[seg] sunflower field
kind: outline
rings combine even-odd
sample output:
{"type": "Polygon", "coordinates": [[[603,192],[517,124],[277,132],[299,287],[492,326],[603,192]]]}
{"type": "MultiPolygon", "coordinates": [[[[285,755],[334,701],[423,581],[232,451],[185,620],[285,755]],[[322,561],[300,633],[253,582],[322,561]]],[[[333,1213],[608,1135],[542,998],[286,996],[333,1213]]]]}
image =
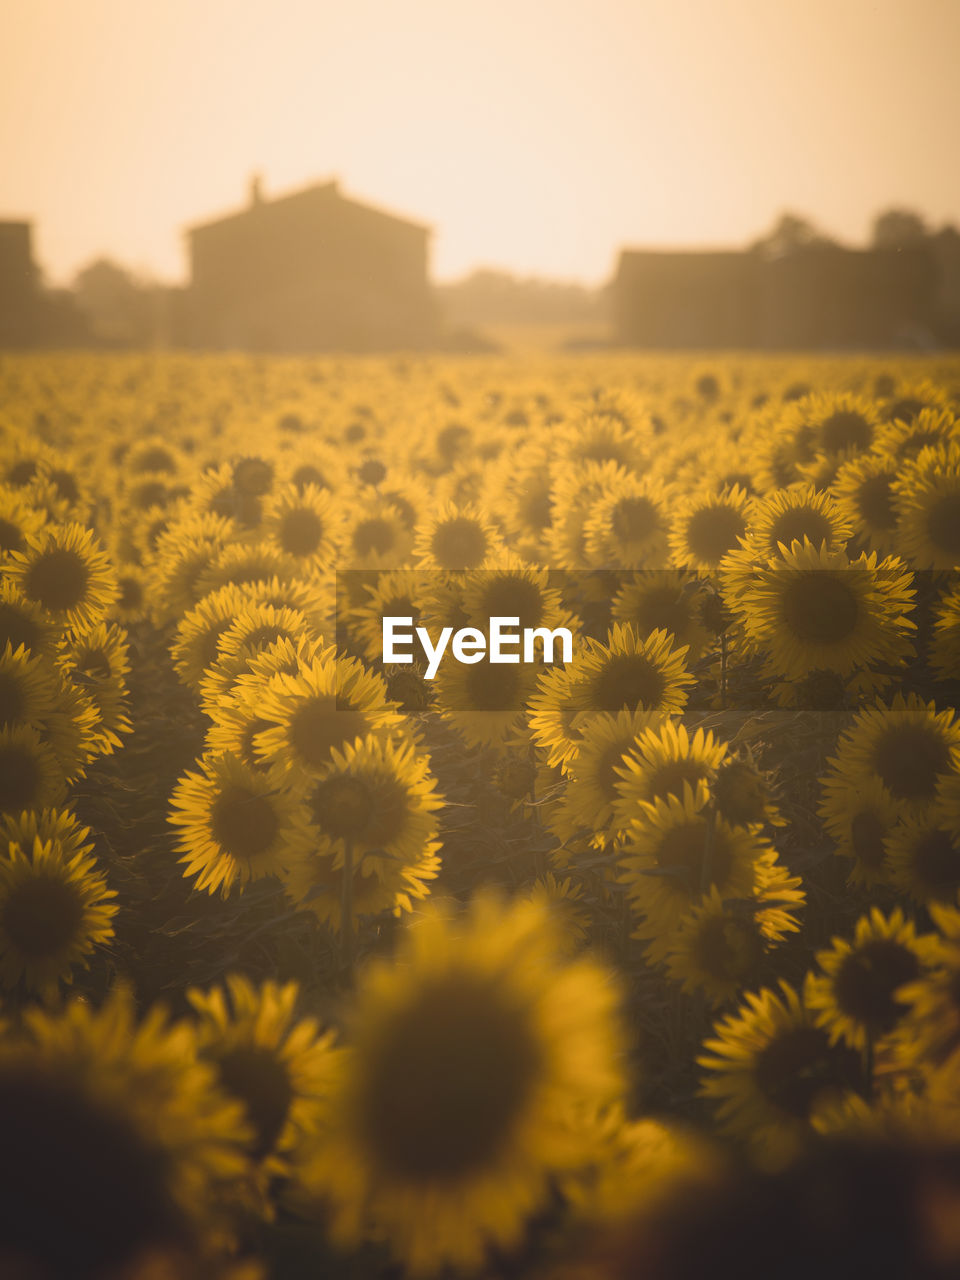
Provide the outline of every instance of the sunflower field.
{"type": "Polygon", "coordinates": [[[960,1267],[960,360],[580,355],[286,359],[232,356],[42,355],[0,358],[0,1276],[18,1280],[244,1280],[426,1276],[547,1277],[954,1276],[960,1267]],[[522,663],[383,663],[383,618],[483,630],[494,615],[573,634],[568,662],[522,663]]]}

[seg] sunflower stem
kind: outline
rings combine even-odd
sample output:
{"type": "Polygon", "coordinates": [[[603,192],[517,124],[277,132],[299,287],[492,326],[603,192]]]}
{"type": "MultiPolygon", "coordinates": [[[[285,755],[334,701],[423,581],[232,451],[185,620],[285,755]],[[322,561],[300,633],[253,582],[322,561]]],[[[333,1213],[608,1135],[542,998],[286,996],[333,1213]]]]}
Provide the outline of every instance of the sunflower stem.
{"type": "Polygon", "coordinates": [[[353,853],[352,840],[348,838],[345,840],[341,892],[341,954],[344,967],[348,973],[352,970],[354,959],[353,881],[353,853]]]}

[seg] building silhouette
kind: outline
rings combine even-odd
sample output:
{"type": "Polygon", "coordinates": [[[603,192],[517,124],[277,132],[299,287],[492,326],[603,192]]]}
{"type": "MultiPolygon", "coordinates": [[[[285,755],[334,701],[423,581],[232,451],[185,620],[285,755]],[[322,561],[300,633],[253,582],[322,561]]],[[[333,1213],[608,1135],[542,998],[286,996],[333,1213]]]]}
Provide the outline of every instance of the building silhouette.
{"type": "Polygon", "coordinates": [[[718,252],[670,252],[627,250],[621,252],[610,296],[616,338],[623,345],[666,348],[736,348],[809,349],[880,348],[931,345],[946,338],[942,330],[941,269],[929,247],[858,250],[822,243],[771,256],[758,249],[718,252]]]}
{"type": "Polygon", "coordinates": [[[172,323],[174,340],[206,348],[296,352],[330,349],[368,350],[423,346],[433,338],[434,302],[428,275],[429,228],[343,196],[335,180],[316,184],[270,200],[264,199],[258,179],[252,180],[248,205],[237,212],[187,228],[191,283],[176,301],[172,323]]]}
{"type": "Polygon", "coordinates": [[[0,220],[0,349],[78,345],[88,338],[83,322],[68,291],[43,288],[41,274],[34,259],[32,223],[24,220],[0,220]]]}

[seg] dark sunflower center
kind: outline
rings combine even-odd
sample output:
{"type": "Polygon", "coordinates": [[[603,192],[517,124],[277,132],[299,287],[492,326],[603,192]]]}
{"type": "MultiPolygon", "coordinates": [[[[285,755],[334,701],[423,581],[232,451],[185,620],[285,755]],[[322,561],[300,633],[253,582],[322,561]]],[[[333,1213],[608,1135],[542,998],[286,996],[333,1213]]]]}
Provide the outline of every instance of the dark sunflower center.
{"type": "Polygon", "coordinates": [[[142,452],[133,464],[133,470],[138,473],[147,472],[160,472],[172,474],[176,472],[176,465],[172,456],[161,446],[154,446],[142,452]]]}
{"type": "Polygon", "coordinates": [[[738,920],[721,917],[711,917],[700,929],[693,947],[694,958],[699,968],[706,974],[735,982],[743,982],[756,972],[763,958],[763,940],[753,920],[738,920]]]}
{"type": "Polygon", "coordinates": [[[746,529],[744,517],[738,510],[726,505],[704,507],[696,511],[688,522],[686,536],[687,545],[695,559],[714,565],[738,544],[738,539],[744,536],[746,529]]]}
{"type": "Polygon", "coordinates": [[[919,884],[937,900],[951,902],[955,900],[957,890],[960,886],[960,851],[950,833],[939,828],[923,833],[915,845],[913,859],[915,877],[919,884]]]}
{"type": "Polygon", "coordinates": [[[367,485],[379,485],[387,475],[387,467],[381,460],[371,458],[364,461],[359,468],[357,474],[361,483],[367,485]]]}
{"type": "Polygon", "coordinates": [[[623,543],[642,543],[656,536],[662,530],[660,514],[656,506],[650,499],[643,497],[631,497],[620,500],[613,509],[611,516],[611,527],[616,538],[623,543]]]}
{"type": "Polygon", "coordinates": [[[395,545],[395,529],[389,521],[378,518],[358,522],[354,530],[352,539],[355,552],[362,556],[373,553],[386,554],[395,545]]]}
{"type": "Polygon", "coordinates": [[[296,754],[314,768],[320,768],[329,763],[331,750],[366,734],[371,726],[364,712],[354,708],[338,708],[336,700],[333,696],[317,696],[304,702],[293,715],[290,726],[290,740],[296,754]]]}
{"type": "Polygon", "coordinates": [[[848,410],[841,410],[830,415],[821,422],[820,435],[823,448],[828,452],[839,452],[846,449],[867,449],[871,443],[873,432],[871,424],[862,414],[848,410]]]}
{"type": "Polygon", "coordinates": [[[875,528],[886,530],[896,527],[897,518],[892,498],[892,476],[885,474],[868,476],[859,485],[856,492],[856,499],[859,510],[866,523],[875,528]]]}
{"type": "Polygon", "coordinates": [[[229,785],[218,795],[211,808],[210,826],[213,837],[225,852],[238,859],[251,859],[266,854],[276,836],[279,826],[275,809],[268,798],[240,785],[229,785]]]}
{"type": "Polygon", "coordinates": [[[147,1146],[129,1125],[82,1096],[68,1080],[56,1079],[32,1067],[9,1067],[0,1074],[0,1129],[4,1136],[4,1157],[0,1180],[0,1235],[3,1256],[14,1263],[14,1275],[90,1280],[127,1271],[127,1265],[152,1247],[187,1243],[187,1227],[169,1192],[167,1161],[162,1150],[147,1146]],[[49,1229],[54,1219],[58,1230],[49,1229]]]}
{"type": "Polygon", "coordinates": [[[838,1005],[842,1012],[867,1026],[873,1034],[885,1034],[892,1029],[904,1011],[904,1007],[893,996],[899,987],[915,978],[920,971],[916,954],[909,948],[891,939],[876,939],[859,947],[844,960],[834,978],[834,988],[838,1005]]]}
{"type": "Polygon", "coordinates": [[[610,656],[592,682],[592,710],[616,712],[624,707],[654,709],[660,707],[666,691],[664,675],[653,660],[642,654],[624,653],[610,656]]]}
{"type": "Polygon", "coordinates": [[[292,481],[302,493],[310,484],[322,489],[328,488],[325,476],[317,467],[310,464],[302,464],[293,472],[292,481]]]}
{"type": "Polygon", "coordinates": [[[452,570],[474,568],[481,564],[488,552],[488,539],[483,529],[475,521],[465,517],[455,517],[440,524],[431,538],[431,552],[441,568],[452,570]]]}
{"type": "Polygon", "coordinates": [[[649,797],[664,799],[671,795],[682,799],[685,782],[695,789],[697,783],[708,776],[708,770],[704,762],[688,757],[666,761],[656,767],[649,780],[649,797]]]}
{"type": "Polygon", "coordinates": [[[768,796],[764,780],[750,764],[741,760],[733,760],[722,766],[718,771],[715,783],[715,798],[719,813],[732,825],[747,825],[763,821],[768,796]]]}
{"type": "MultiPolygon", "coordinates": [[[[706,852],[707,825],[705,821],[694,821],[672,828],[664,834],[657,849],[656,858],[657,865],[662,869],[680,873],[678,878],[686,891],[700,890],[706,852]]],[[[724,837],[723,832],[719,829],[715,832],[710,864],[709,885],[722,885],[728,878],[732,868],[732,856],[728,841],[724,837]]]]}
{"type": "Polygon", "coordinates": [[[797,1119],[807,1120],[814,1104],[825,1090],[851,1087],[858,1078],[858,1060],[856,1054],[844,1046],[831,1046],[827,1032],[819,1027],[800,1026],[779,1032],[756,1054],[754,1075],[758,1089],[775,1106],[797,1119]]]}
{"type": "Polygon", "coordinates": [[[487,711],[520,710],[523,692],[519,666],[506,666],[491,663],[485,656],[482,661],[466,668],[463,675],[463,696],[460,709],[470,711],[487,711]]]}
{"type": "Polygon", "coordinates": [[[242,1101],[255,1134],[253,1154],[256,1159],[261,1159],[274,1149],[288,1117],[293,1098],[293,1091],[288,1069],[271,1050],[259,1046],[238,1046],[221,1055],[216,1062],[221,1083],[227,1093],[242,1101]]]}
{"type": "Polygon", "coordinates": [[[889,791],[897,798],[922,801],[933,799],[938,776],[949,768],[951,757],[948,745],[934,727],[907,724],[890,726],[879,735],[872,754],[872,766],[889,791]]]}
{"type": "Polygon", "coordinates": [[[0,813],[17,813],[38,807],[37,803],[42,782],[42,774],[40,764],[28,746],[10,745],[0,746],[0,813]]]}
{"type": "Polygon", "coordinates": [[[306,556],[315,553],[324,536],[324,522],[316,512],[307,507],[291,510],[285,515],[281,523],[280,541],[284,551],[295,556],[306,556]]]}
{"type": "Polygon", "coordinates": [[[531,1014],[511,1005],[502,987],[470,977],[451,976],[439,979],[420,993],[412,1006],[395,1015],[363,1070],[360,1086],[361,1118],[367,1143],[379,1163],[396,1176],[414,1181],[433,1182],[465,1176],[488,1165],[509,1138],[542,1066],[542,1055],[531,1026],[531,1014]]]}
{"type": "Polygon", "coordinates": [[[654,630],[663,629],[671,633],[679,639],[684,636],[691,623],[691,610],[682,593],[677,589],[665,587],[649,590],[636,602],[631,619],[635,624],[640,634],[647,635],[654,630]]]}
{"type": "Polygon", "coordinates": [[[850,840],[852,849],[856,859],[868,868],[876,869],[881,866],[885,858],[884,840],[888,833],[887,824],[874,812],[868,810],[853,815],[850,826],[850,840]]]}
{"type": "Polygon", "coordinates": [[[377,798],[373,789],[365,779],[349,775],[337,775],[321,781],[314,787],[311,797],[311,805],[314,821],[327,834],[334,838],[350,839],[357,838],[366,833],[373,815],[372,810],[377,798]]]}
{"type": "Polygon", "coordinates": [[[77,551],[67,548],[54,548],[40,554],[27,570],[24,581],[24,587],[27,595],[52,612],[61,612],[74,608],[84,600],[90,582],[89,571],[83,558],[77,551]]]}
{"type": "Polygon", "coordinates": [[[122,609],[129,610],[135,610],[142,607],[144,595],[142,585],[136,578],[121,575],[119,579],[119,604],[122,609]]]}
{"type": "Polygon", "coordinates": [[[2,919],[3,930],[18,951],[27,958],[37,959],[57,955],[75,939],[83,919],[83,906],[74,888],[51,876],[39,875],[22,882],[11,890],[3,906],[2,919]]]}
{"type": "Polygon", "coordinates": [[[543,616],[543,601],[540,589],[536,583],[521,577],[501,577],[492,578],[483,593],[483,605],[489,617],[517,617],[521,628],[539,626],[543,616]]]}
{"type": "Polygon", "coordinates": [[[772,524],[770,531],[770,549],[775,549],[780,542],[789,548],[794,540],[802,543],[805,537],[815,546],[830,542],[832,531],[830,522],[822,512],[811,508],[794,508],[783,511],[772,524]]]}
{"type": "Polygon", "coordinates": [[[135,488],[131,496],[131,505],[144,511],[153,506],[164,506],[168,498],[168,492],[166,484],[160,480],[150,480],[142,483],[135,488]]]}
{"type": "Polygon", "coordinates": [[[960,492],[941,496],[930,507],[926,520],[928,536],[937,550],[960,563],[960,492]]]}
{"type": "Polygon", "coordinates": [[[912,421],[926,406],[924,401],[915,397],[901,397],[888,407],[887,414],[888,421],[902,421],[908,423],[912,421]]]}
{"type": "Polygon", "coordinates": [[[8,725],[22,720],[26,704],[26,699],[21,681],[11,672],[0,672],[0,726],[8,725]]]}
{"type": "Polygon", "coordinates": [[[0,551],[5,553],[22,550],[25,544],[22,532],[19,526],[7,519],[0,518],[0,551]]]}
{"type": "Polygon", "coordinates": [[[15,487],[23,487],[30,483],[37,474],[38,464],[34,459],[24,459],[11,466],[7,472],[7,483],[15,487]]]}
{"type": "Polygon", "coordinates": [[[782,595],[782,612],[784,621],[792,634],[803,642],[818,644],[837,644],[848,638],[855,629],[859,618],[859,607],[853,589],[840,576],[817,570],[799,572],[787,571],[789,576],[782,595]]]}
{"type": "Polygon", "coordinates": [[[246,458],[236,463],[233,470],[233,483],[237,490],[245,495],[259,496],[268,492],[272,484],[273,478],[273,467],[266,459],[256,458],[246,458]]]}

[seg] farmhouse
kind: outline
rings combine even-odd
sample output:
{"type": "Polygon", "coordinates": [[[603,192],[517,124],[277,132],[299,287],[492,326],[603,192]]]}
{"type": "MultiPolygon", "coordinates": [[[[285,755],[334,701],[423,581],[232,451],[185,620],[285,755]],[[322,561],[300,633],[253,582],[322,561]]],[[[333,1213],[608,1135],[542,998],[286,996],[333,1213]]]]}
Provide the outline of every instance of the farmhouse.
{"type": "Polygon", "coordinates": [[[191,283],[178,302],[177,335],[185,344],[217,349],[247,349],[267,351],[368,350],[423,346],[433,331],[433,304],[428,278],[429,228],[343,196],[335,180],[316,184],[273,199],[264,199],[258,179],[253,179],[246,208],[187,229],[191,283]]]}

